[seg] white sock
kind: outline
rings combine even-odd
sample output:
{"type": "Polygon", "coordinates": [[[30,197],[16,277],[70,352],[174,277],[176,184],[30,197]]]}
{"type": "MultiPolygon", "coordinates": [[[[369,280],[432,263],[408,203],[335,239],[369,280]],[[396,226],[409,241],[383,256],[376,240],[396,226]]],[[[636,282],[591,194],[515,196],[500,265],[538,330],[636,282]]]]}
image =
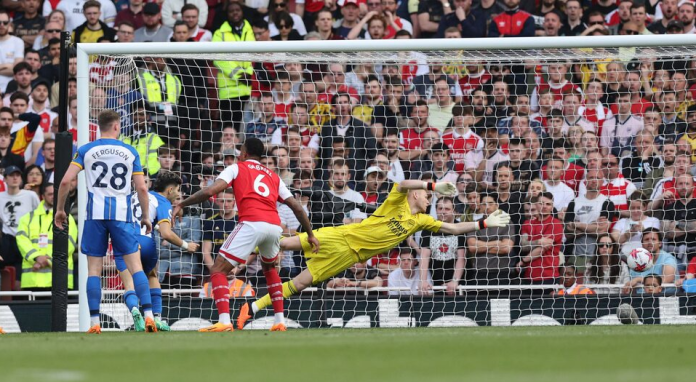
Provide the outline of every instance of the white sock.
{"type": "Polygon", "coordinates": [[[285,324],[284,314],[282,313],[275,313],[274,316],[275,322],[273,323],[278,324],[285,324]]]}
{"type": "Polygon", "coordinates": [[[231,324],[230,318],[230,314],[228,313],[220,313],[219,316],[219,323],[221,323],[225,325],[227,325],[231,324]]]}
{"type": "Polygon", "coordinates": [[[154,316],[152,310],[145,310],[144,312],[145,314],[145,318],[149,318],[154,319],[154,316]]]}
{"type": "Polygon", "coordinates": [[[256,302],[252,302],[251,307],[254,314],[256,314],[260,309],[257,307],[256,302]]]}
{"type": "Polygon", "coordinates": [[[98,325],[100,325],[100,317],[98,316],[90,316],[91,326],[98,325]]]}

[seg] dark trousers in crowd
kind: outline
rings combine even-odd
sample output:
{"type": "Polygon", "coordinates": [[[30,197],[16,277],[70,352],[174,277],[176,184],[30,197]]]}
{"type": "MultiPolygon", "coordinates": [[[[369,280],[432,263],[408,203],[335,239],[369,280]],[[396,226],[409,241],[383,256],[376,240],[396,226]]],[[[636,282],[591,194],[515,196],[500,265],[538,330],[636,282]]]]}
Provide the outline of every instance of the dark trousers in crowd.
{"type": "Polygon", "coordinates": [[[0,261],[0,267],[9,266],[13,266],[16,271],[16,281],[21,281],[22,265],[22,256],[17,246],[16,239],[14,236],[3,234],[0,243],[0,253],[4,261],[0,261]]]}

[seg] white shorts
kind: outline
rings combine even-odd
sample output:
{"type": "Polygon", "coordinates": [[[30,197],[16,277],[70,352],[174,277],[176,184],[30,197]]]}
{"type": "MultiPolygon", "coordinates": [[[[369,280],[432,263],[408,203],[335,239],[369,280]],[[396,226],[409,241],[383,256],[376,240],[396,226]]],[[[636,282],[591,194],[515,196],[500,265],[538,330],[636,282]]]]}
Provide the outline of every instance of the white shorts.
{"type": "Polygon", "coordinates": [[[264,222],[249,222],[245,221],[238,224],[230,234],[220,249],[219,254],[234,265],[246,263],[251,253],[258,247],[259,253],[262,257],[262,261],[269,263],[275,261],[280,249],[280,238],[283,230],[280,226],[264,222]]]}

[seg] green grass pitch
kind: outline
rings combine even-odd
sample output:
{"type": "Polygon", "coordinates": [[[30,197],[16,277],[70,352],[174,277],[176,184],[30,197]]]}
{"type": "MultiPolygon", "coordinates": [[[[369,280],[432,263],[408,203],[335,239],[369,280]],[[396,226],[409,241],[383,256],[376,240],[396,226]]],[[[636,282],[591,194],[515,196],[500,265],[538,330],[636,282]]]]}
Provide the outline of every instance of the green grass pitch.
{"type": "Polygon", "coordinates": [[[602,327],[579,327],[435,328],[385,329],[334,329],[292,330],[283,334],[249,330],[230,333],[175,332],[158,334],[107,332],[99,336],[71,333],[12,334],[0,337],[0,381],[44,382],[57,381],[186,381],[197,382],[258,381],[349,382],[428,381],[581,381],[585,382],[624,381],[690,381],[696,374],[696,326],[628,326],[602,327]]]}

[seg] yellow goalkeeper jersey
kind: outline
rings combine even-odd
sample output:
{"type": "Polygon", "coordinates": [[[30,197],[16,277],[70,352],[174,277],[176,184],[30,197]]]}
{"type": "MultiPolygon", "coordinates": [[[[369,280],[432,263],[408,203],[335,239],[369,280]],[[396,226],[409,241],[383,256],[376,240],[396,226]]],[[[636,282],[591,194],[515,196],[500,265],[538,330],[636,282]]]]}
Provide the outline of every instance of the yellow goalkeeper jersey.
{"type": "Polygon", "coordinates": [[[407,192],[398,192],[398,184],[395,184],[385,202],[371,216],[360,223],[337,227],[342,230],[347,243],[358,255],[360,262],[365,261],[374,256],[396,246],[408,237],[416,232],[423,230],[438,232],[443,223],[424,213],[412,214],[407,199],[407,192]]]}

